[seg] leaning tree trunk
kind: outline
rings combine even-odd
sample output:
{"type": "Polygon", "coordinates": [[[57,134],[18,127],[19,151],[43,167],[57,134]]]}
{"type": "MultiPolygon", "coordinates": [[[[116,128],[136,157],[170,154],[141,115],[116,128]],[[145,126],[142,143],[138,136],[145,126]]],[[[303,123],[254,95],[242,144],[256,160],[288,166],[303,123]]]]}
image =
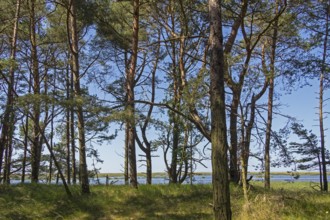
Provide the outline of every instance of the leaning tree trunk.
{"type": "Polygon", "coordinates": [[[82,103],[80,103],[82,98],[82,94],[80,86],[79,59],[78,38],[78,33],[76,21],[76,0],[69,0],[69,6],[68,17],[69,15],[68,24],[68,29],[69,36],[70,50],[72,58],[71,63],[71,69],[73,77],[74,91],[74,97],[78,102],[76,109],[77,119],[78,124],[79,146],[79,168],[81,191],[84,195],[90,193],[90,192],[87,167],[86,156],[85,126],[82,103]]]}
{"type": "Polygon", "coordinates": [[[213,205],[214,219],[220,219],[224,220],[231,219],[231,212],[230,195],[228,175],[226,132],[226,119],[224,85],[224,55],[223,46],[222,23],[221,0],[209,0],[210,36],[209,40],[211,56],[210,67],[211,69],[210,73],[211,85],[210,91],[211,97],[211,124],[212,128],[211,132],[212,154],[212,174],[213,196],[213,205]]]}

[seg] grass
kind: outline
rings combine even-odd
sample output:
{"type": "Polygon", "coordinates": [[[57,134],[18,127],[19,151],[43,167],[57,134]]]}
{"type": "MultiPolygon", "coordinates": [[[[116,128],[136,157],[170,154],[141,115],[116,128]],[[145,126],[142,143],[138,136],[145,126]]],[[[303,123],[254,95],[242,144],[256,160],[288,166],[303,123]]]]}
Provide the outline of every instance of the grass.
{"type": "MultiPolygon", "coordinates": [[[[92,186],[90,195],[86,196],[80,195],[78,186],[71,186],[74,195],[70,200],[66,195],[62,186],[39,184],[41,185],[27,184],[7,186],[0,184],[0,219],[99,219],[171,219],[175,220],[192,219],[212,219],[212,189],[211,185],[183,185],[179,186],[173,185],[140,185],[138,190],[123,185],[101,186],[92,186]]],[[[264,219],[330,219],[330,194],[313,191],[308,183],[272,183],[272,190],[263,190],[261,182],[253,182],[249,194],[249,203],[244,202],[241,188],[237,186],[231,186],[231,199],[233,215],[233,219],[251,219],[255,220],[264,219]]]]}

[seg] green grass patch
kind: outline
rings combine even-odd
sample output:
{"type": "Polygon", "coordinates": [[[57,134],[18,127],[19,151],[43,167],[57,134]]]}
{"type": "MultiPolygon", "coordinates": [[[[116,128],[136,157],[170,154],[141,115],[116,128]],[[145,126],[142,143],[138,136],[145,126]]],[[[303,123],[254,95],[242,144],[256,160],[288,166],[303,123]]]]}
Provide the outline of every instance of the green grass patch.
{"type": "MultiPolygon", "coordinates": [[[[21,184],[9,186],[0,185],[0,219],[99,219],[181,219],[212,219],[212,185],[140,185],[138,190],[123,185],[97,186],[91,186],[91,195],[80,195],[79,186],[70,186],[74,197],[68,198],[62,186],[41,184],[21,184]]],[[[317,192],[307,183],[293,183],[277,182],[272,184],[272,190],[264,190],[261,182],[252,182],[252,186],[249,192],[249,203],[244,202],[241,187],[231,185],[231,199],[233,215],[233,219],[330,219],[330,194],[317,192]]]]}

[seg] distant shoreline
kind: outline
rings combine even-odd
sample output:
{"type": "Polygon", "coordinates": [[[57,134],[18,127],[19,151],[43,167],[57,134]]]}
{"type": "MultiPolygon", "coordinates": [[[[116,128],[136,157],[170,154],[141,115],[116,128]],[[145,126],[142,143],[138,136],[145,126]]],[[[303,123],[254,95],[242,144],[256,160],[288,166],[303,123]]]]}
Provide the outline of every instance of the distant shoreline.
{"type": "MultiPolygon", "coordinates": [[[[124,176],[124,173],[99,173],[98,176],[101,177],[107,177],[105,176],[113,177],[124,176]]],[[[315,171],[298,171],[299,175],[319,175],[319,173],[315,171]]],[[[166,172],[155,172],[151,174],[154,177],[160,177],[167,176],[166,172]]],[[[291,175],[290,173],[286,172],[282,171],[284,172],[271,172],[271,175],[291,175]]],[[[206,175],[210,175],[213,173],[209,172],[195,172],[194,175],[199,176],[206,175]]],[[[260,172],[250,172],[247,174],[252,175],[254,175],[259,176],[264,174],[260,172]]],[[[146,175],[147,174],[142,172],[137,174],[140,177],[145,177],[146,175]]],[[[328,174],[329,175],[330,175],[329,171],[328,174]]]]}

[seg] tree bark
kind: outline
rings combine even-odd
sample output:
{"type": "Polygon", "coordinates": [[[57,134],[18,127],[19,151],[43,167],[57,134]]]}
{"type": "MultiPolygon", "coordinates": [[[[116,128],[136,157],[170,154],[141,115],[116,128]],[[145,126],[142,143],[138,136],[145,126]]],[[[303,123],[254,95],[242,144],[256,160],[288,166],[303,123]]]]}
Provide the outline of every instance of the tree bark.
{"type": "MultiPolygon", "coordinates": [[[[26,113],[25,111],[25,128],[23,125],[24,133],[24,146],[23,155],[22,166],[22,170],[21,183],[24,183],[25,181],[26,165],[27,159],[27,155],[29,139],[29,111],[28,109],[26,113]]],[[[30,73],[29,76],[28,93],[31,93],[31,83],[32,77],[30,73]]],[[[28,108],[29,110],[29,105],[28,108]]]]}
{"type": "MultiPolygon", "coordinates": [[[[37,183],[39,178],[39,172],[41,156],[41,150],[42,150],[40,138],[40,132],[39,128],[40,128],[39,122],[40,118],[40,105],[38,101],[33,103],[32,112],[33,110],[32,117],[33,125],[32,130],[32,134],[31,157],[31,169],[32,167],[31,176],[31,182],[37,183]]],[[[30,19],[30,32],[31,54],[31,60],[33,84],[33,93],[36,97],[40,95],[40,82],[39,69],[38,56],[36,36],[37,27],[36,26],[37,21],[35,11],[35,0],[31,0],[29,5],[30,19]]]]}
{"type": "Polygon", "coordinates": [[[68,13],[69,19],[68,30],[69,28],[69,40],[71,55],[71,70],[73,75],[74,93],[74,98],[77,103],[76,110],[78,126],[79,144],[79,168],[81,191],[84,195],[90,193],[87,167],[86,156],[85,126],[82,104],[83,106],[82,94],[80,86],[79,60],[78,35],[76,20],[76,0],[70,0],[69,3],[68,13]]]}
{"type": "MultiPolygon", "coordinates": [[[[278,16],[277,18],[274,22],[274,24],[271,49],[271,54],[270,61],[271,59],[270,68],[269,84],[268,95],[268,109],[267,124],[266,128],[265,147],[264,157],[265,169],[265,173],[264,180],[265,178],[264,186],[266,189],[270,189],[270,143],[272,126],[273,110],[273,99],[274,91],[275,69],[275,64],[276,50],[278,31],[278,16]]],[[[276,1],[275,8],[275,15],[276,17],[279,11],[278,10],[279,4],[278,6],[278,1],[276,1]]]]}
{"type": "Polygon", "coordinates": [[[326,160],[325,139],[324,131],[323,114],[323,106],[324,80],[326,72],[326,68],[327,46],[329,27],[329,19],[330,1],[328,1],[326,9],[326,27],[324,40],[323,51],[323,52],[320,81],[319,88],[319,124],[320,134],[321,152],[322,166],[323,182],[323,186],[322,191],[328,191],[328,182],[327,177],[326,160]]]}
{"type": "MultiPolygon", "coordinates": [[[[74,120],[75,122],[74,115],[74,109],[71,105],[70,110],[70,130],[71,150],[72,174],[72,183],[75,184],[76,184],[77,175],[76,162],[76,152],[75,133],[75,129],[74,120]]],[[[74,95],[73,74],[71,74],[70,81],[70,97],[73,100],[74,95]]]]}
{"type": "Polygon", "coordinates": [[[212,154],[212,174],[213,196],[213,205],[214,219],[220,219],[224,220],[231,219],[231,214],[230,193],[228,175],[226,132],[225,102],[224,83],[224,75],[225,71],[224,66],[223,36],[222,31],[222,21],[221,0],[209,0],[210,35],[209,41],[210,45],[211,57],[210,65],[211,69],[210,75],[211,81],[211,86],[210,90],[211,98],[211,132],[212,154]]]}
{"type": "Polygon", "coordinates": [[[231,33],[225,45],[224,54],[225,52],[225,75],[224,77],[226,82],[231,88],[233,92],[233,99],[231,104],[230,117],[230,127],[229,125],[230,133],[230,145],[229,149],[230,155],[230,167],[229,169],[230,181],[237,183],[239,182],[240,178],[238,162],[238,148],[237,131],[237,127],[238,107],[240,100],[240,93],[240,88],[235,86],[234,82],[229,74],[229,69],[226,56],[230,56],[239,28],[246,14],[248,4],[248,0],[243,0],[241,10],[239,16],[235,20],[231,28],[231,33]]]}
{"type": "MultiPolygon", "coordinates": [[[[4,177],[4,182],[10,183],[10,178],[9,180],[11,165],[12,145],[12,141],[14,126],[14,121],[15,117],[13,105],[14,103],[14,97],[15,71],[15,67],[14,62],[10,67],[9,72],[9,76],[7,92],[7,101],[5,111],[3,116],[4,120],[2,124],[2,132],[0,138],[0,174],[1,170],[4,150],[6,150],[5,164],[4,177]]],[[[12,35],[11,42],[10,60],[13,62],[16,60],[17,41],[18,29],[18,22],[20,14],[21,2],[20,0],[16,0],[16,8],[12,35]]]]}
{"type": "Polygon", "coordinates": [[[139,0],[133,0],[133,26],[132,47],[132,51],[130,67],[127,78],[127,99],[128,103],[127,107],[127,111],[129,119],[128,124],[128,151],[130,178],[130,185],[135,188],[139,187],[138,186],[137,177],[136,157],[135,134],[135,106],[134,102],[135,100],[134,95],[135,79],[137,62],[139,34],[139,10],[140,4],[139,0]]]}
{"type": "Polygon", "coordinates": [[[230,168],[229,172],[230,176],[230,180],[235,183],[239,183],[238,182],[240,178],[239,174],[238,161],[237,155],[238,149],[237,127],[238,109],[238,108],[240,101],[240,96],[241,92],[240,91],[236,91],[236,87],[232,89],[233,93],[233,97],[231,105],[230,116],[230,149],[229,147],[230,155],[230,168]]]}
{"type": "MultiPolygon", "coordinates": [[[[70,114],[71,110],[70,107],[67,107],[66,112],[66,165],[67,171],[66,173],[68,184],[71,184],[71,169],[70,165],[71,155],[71,148],[70,143],[71,145],[70,134],[70,122],[71,122],[70,118],[70,114]]],[[[70,75],[68,67],[66,70],[66,98],[69,102],[70,98],[70,75]]]]}
{"type": "MultiPolygon", "coordinates": [[[[124,150],[124,177],[125,185],[128,185],[129,183],[129,159],[128,157],[129,153],[128,146],[129,128],[129,122],[130,121],[126,120],[125,129],[125,143],[124,150]]],[[[125,49],[124,55],[125,67],[125,72],[127,76],[129,73],[130,66],[130,62],[127,56],[127,52],[125,49]]],[[[126,90],[125,102],[128,102],[128,94],[126,90]]],[[[127,111],[127,107],[126,105],[125,111],[127,111]]]]}

